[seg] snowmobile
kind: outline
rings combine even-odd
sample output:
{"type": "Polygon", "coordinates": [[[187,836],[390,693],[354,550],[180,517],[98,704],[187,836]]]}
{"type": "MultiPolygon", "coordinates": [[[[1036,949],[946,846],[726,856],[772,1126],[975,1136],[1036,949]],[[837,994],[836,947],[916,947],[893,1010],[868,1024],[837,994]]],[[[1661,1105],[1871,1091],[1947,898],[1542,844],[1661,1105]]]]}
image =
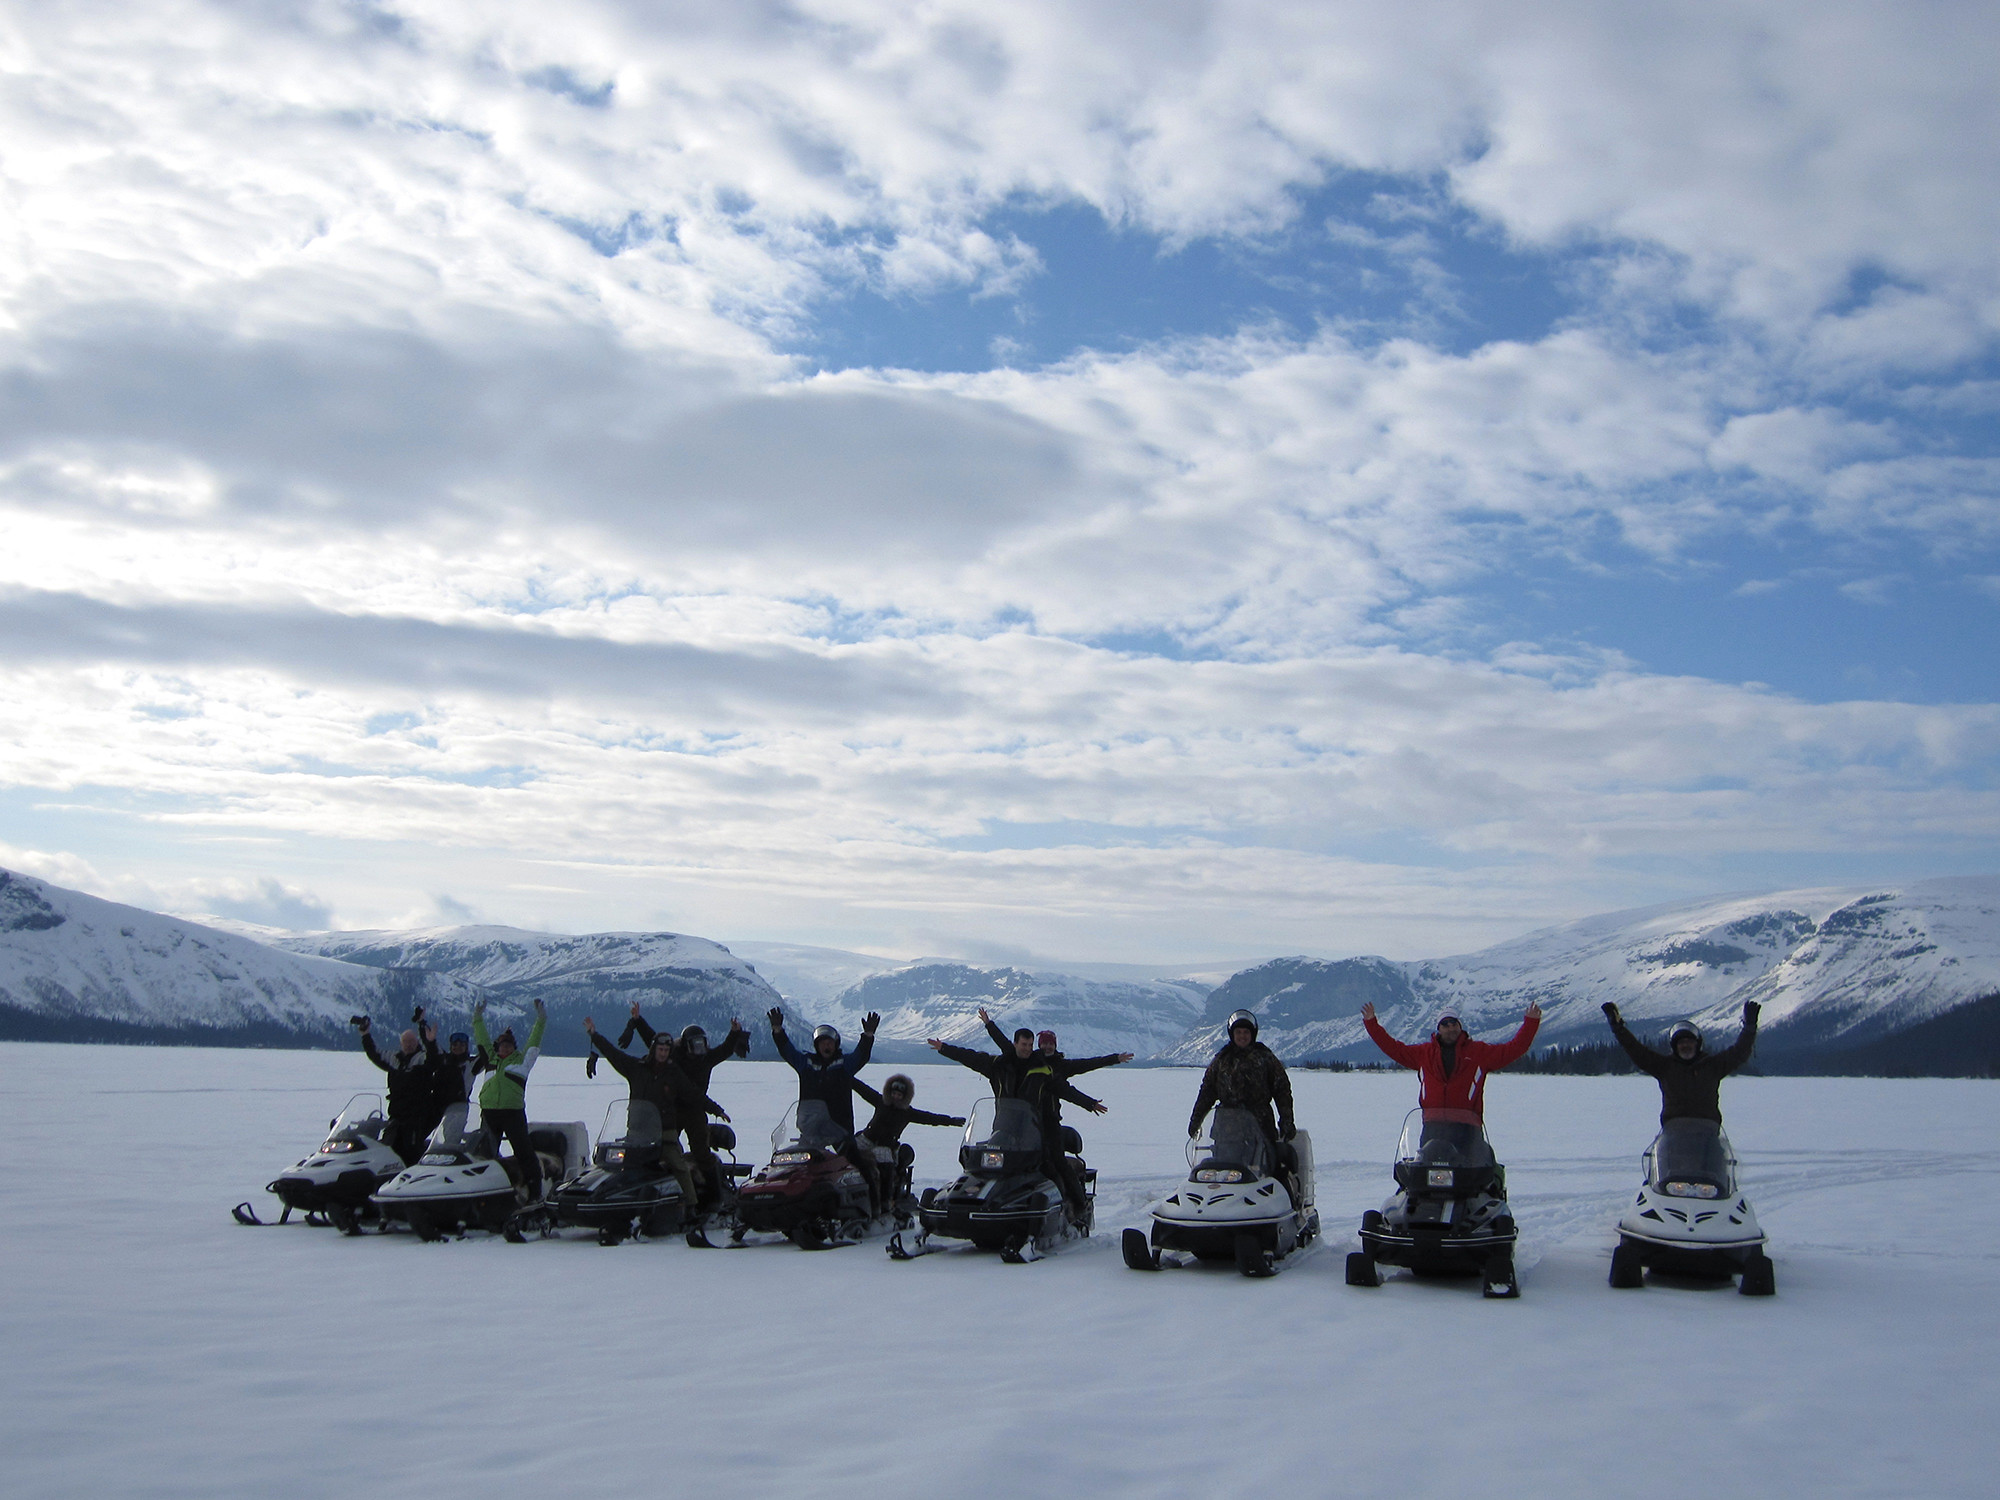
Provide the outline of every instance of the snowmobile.
{"type": "MultiPolygon", "coordinates": [[[[659,1108],[651,1102],[625,1100],[613,1104],[607,1112],[590,1168],[558,1186],[551,1207],[558,1227],[576,1226],[597,1230],[601,1245],[614,1246],[635,1235],[654,1238],[681,1230],[691,1206],[684,1204],[680,1186],[662,1151],[664,1136],[659,1108]]],[[[737,1138],[725,1123],[710,1127],[710,1145],[715,1149],[732,1150],[737,1138]]],[[[735,1177],[751,1170],[732,1161],[723,1164],[725,1206],[731,1194],[735,1177]]]]}
{"type": "Polygon", "coordinates": [[[1702,1279],[1725,1280],[1738,1277],[1742,1295],[1772,1295],[1775,1290],[1774,1266],[1763,1247],[1766,1239],[1738,1182],[1736,1158],[1721,1127],[1702,1120],[1669,1120],[1642,1157],[1643,1180],[1636,1199],[1618,1223],[1620,1242],[1612,1256],[1610,1286],[1620,1289],[1641,1288],[1647,1270],[1702,1279]]]}
{"type": "MultiPolygon", "coordinates": [[[[768,1164],[737,1190],[733,1211],[714,1223],[716,1229],[726,1228],[730,1246],[742,1246],[750,1235],[779,1235],[806,1249],[821,1249],[858,1242],[872,1230],[869,1190],[861,1173],[841,1151],[851,1135],[836,1123],[822,1100],[806,1100],[791,1104],[772,1134],[773,1153],[768,1164]]],[[[689,1230],[686,1242],[698,1248],[714,1248],[708,1224],[689,1230]]]]}
{"type": "Polygon", "coordinates": [[[1206,1131],[1187,1143],[1188,1185],[1151,1205],[1152,1232],[1127,1227],[1122,1242],[1125,1264],[1137,1270],[1159,1270],[1170,1253],[1198,1261],[1233,1262],[1245,1276],[1274,1276],[1279,1261],[1316,1237],[1320,1222],[1314,1204],[1314,1170],[1310,1136],[1300,1130],[1291,1141],[1274,1147],[1255,1115],[1242,1108],[1223,1106],[1215,1109],[1206,1131]]]}
{"type": "MultiPolygon", "coordinates": [[[[281,1201],[282,1210],[277,1223],[286,1223],[294,1209],[302,1213],[308,1225],[334,1224],[345,1232],[359,1233],[359,1220],[377,1216],[370,1195],[405,1169],[401,1157],[383,1141],[387,1123],[380,1095],[358,1093],[330,1123],[326,1137],[315,1152],[286,1170],[265,1187],[281,1201]]],[[[231,1210],[238,1222],[254,1226],[263,1224],[247,1201],[231,1210]]]]}
{"type": "Polygon", "coordinates": [[[1488,1298],[1513,1298],[1520,1295],[1512,1260],[1517,1231],[1505,1194],[1505,1168],[1496,1161],[1481,1124],[1423,1121],[1421,1109],[1406,1116],[1394,1170],[1397,1189],[1381,1210],[1364,1213],[1360,1230],[1361,1250],[1347,1257],[1346,1280],[1349,1286],[1377,1287],[1382,1284],[1377,1264],[1403,1266],[1421,1275],[1480,1275],[1488,1298]]]}
{"type": "Polygon", "coordinates": [[[1044,1172],[1041,1131],[1034,1106],[1024,1099],[980,1099],[970,1111],[959,1153],[962,1175],[946,1189],[926,1189],[918,1205],[920,1226],[914,1240],[907,1244],[899,1231],[887,1247],[893,1259],[908,1260],[946,1248],[929,1243],[935,1238],[964,1240],[981,1249],[998,1249],[1010,1264],[1036,1260],[1066,1239],[1088,1237],[1093,1229],[1096,1174],[1081,1159],[1081,1139],[1073,1127],[1063,1127],[1062,1146],[1083,1185],[1087,1203],[1081,1214],[1072,1213],[1061,1186],[1044,1172]]]}
{"type": "Polygon", "coordinates": [[[588,1158],[588,1134],[582,1123],[529,1123],[528,1137],[541,1169],[541,1195],[531,1202],[515,1161],[499,1157],[499,1139],[474,1121],[473,1106],[453,1106],[428,1142],[423,1157],[372,1195],[385,1220],[400,1219],[427,1242],[464,1229],[477,1228],[500,1233],[511,1242],[520,1243],[531,1230],[547,1237],[555,1232],[555,1218],[549,1201],[558,1185],[577,1173],[588,1158]]]}

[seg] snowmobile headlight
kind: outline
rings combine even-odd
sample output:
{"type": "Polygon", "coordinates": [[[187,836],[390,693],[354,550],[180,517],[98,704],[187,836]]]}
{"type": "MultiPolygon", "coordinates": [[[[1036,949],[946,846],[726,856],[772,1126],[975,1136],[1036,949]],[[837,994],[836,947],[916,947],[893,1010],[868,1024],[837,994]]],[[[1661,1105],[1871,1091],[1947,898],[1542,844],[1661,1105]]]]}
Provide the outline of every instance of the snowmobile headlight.
{"type": "Polygon", "coordinates": [[[1453,1169],[1447,1168],[1430,1168],[1428,1172],[1427,1180],[1429,1186],[1450,1188],[1454,1185],[1455,1174],[1453,1169]]]}
{"type": "Polygon", "coordinates": [[[805,1151],[788,1151],[774,1154],[771,1160],[771,1165],[796,1165],[808,1163],[812,1158],[812,1153],[805,1151]]]}
{"type": "Polygon", "coordinates": [[[606,1164],[621,1164],[625,1159],[625,1151],[621,1148],[611,1148],[604,1151],[603,1159],[606,1164]]]}
{"type": "Polygon", "coordinates": [[[1237,1183],[1246,1180],[1244,1172],[1238,1169],[1202,1168],[1193,1173],[1195,1181],[1207,1183],[1237,1183]]]}
{"type": "Polygon", "coordinates": [[[1718,1196],[1718,1190],[1713,1184],[1682,1181],[1669,1181],[1662,1185],[1665,1193],[1674,1197],[1712,1199],[1718,1196]]]}
{"type": "Polygon", "coordinates": [[[981,1152],[981,1169],[1003,1169],[1006,1161],[1006,1155],[1004,1151],[989,1151],[981,1152]]]}
{"type": "Polygon", "coordinates": [[[321,1149],[321,1154],[328,1155],[350,1153],[363,1149],[360,1143],[349,1139],[335,1139],[325,1142],[321,1149]]]}

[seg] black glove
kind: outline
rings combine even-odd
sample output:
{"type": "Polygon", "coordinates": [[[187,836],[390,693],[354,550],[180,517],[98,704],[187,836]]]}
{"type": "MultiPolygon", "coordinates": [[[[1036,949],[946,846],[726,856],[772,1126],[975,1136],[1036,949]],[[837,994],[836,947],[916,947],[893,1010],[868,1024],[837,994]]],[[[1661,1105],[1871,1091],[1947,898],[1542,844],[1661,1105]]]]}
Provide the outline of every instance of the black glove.
{"type": "Polygon", "coordinates": [[[1200,1132],[1200,1117],[1195,1117],[1190,1119],[1187,1132],[1190,1139],[1197,1137],[1200,1132]]]}
{"type": "Polygon", "coordinates": [[[784,1019],[781,1008],[774,1007],[767,1012],[767,1017],[774,1030],[779,1030],[783,1029],[784,1019]]]}
{"type": "Polygon", "coordinates": [[[1282,1140],[1289,1142],[1296,1137],[1296,1123],[1288,1120],[1280,1123],[1280,1136],[1282,1140]]]}
{"type": "Polygon", "coordinates": [[[1753,1000],[1744,1003],[1743,1014],[1746,1023],[1756,1023],[1761,1015],[1761,1005],[1753,1000]]]}
{"type": "Polygon", "coordinates": [[[864,1018],[862,1028],[864,1034],[872,1036],[876,1031],[881,1019],[880,1013],[870,1011],[864,1018]]]}
{"type": "Polygon", "coordinates": [[[352,1015],[349,1019],[349,1024],[364,1031],[369,1028],[370,1022],[368,1017],[361,1015],[352,1015]]]}
{"type": "Polygon", "coordinates": [[[1621,1021],[1621,1014],[1618,1006],[1611,1002],[1605,1002],[1601,1008],[1608,1021],[1615,1025],[1621,1021]]]}

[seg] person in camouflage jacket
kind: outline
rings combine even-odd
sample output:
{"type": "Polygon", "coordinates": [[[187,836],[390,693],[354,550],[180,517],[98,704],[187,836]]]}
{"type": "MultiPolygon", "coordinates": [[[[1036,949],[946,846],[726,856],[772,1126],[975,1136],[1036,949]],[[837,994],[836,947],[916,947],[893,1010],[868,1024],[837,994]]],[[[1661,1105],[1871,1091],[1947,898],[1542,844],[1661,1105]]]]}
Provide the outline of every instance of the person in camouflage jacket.
{"type": "Polygon", "coordinates": [[[1290,1140],[1296,1131],[1292,1091],[1284,1065],[1269,1048],[1257,1040],[1256,1018],[1247,1011],[1237,1011],[1229,1020],[1229,1040],[1208,1065],[1188,1124],[1189,1137],[1197,1136],[1208,1110],[1218,1105],[1242,1108],[1253,1114],[1270,1141],[1290,1140]],[[1271,1119],[1275,1104],[1276,1120],[1271,1119]]]}

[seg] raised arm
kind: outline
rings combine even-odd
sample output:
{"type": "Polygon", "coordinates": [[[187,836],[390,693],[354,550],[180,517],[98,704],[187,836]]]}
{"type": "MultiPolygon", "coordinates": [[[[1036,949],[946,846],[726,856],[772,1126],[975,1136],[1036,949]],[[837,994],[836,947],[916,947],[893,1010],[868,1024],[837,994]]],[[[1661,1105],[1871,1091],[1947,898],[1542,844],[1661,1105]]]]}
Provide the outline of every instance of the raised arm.
{"type": "Polygon", "coordinates": [[[1400,1042],[1390,1036],[1377,1020],[1372,1003],[1364,1006],[1362,1014],[1366,1031],[1370,1038],[1385,1055],[1403,1067],[1411,1069],[1420,1069],[1422,1065],[1422,1048],[1400,1042]]]}
{"type": "Polygon", "coordinates": [[[1012,1041],[993,1020],[983,1007],[978,1014],[986,1032],[998,1048],[1004,1053],[1012,1046],[1012,1041]]]}
{"type": "Polygon", "coordinates": [[[853,1078],[849,1080],[853,1092],[858,1095],[873,1107],[880,1108],[884,1102],[882,1096],[871,1087],[857,1078],[853,1078]]]}
{"type": "Polygon", "coordinates": [[[992,1055],[949,1043],[935,1043],[935,1049],[941,1055],[979,1073],[990,1081],[994,1078],[995,1065],[1000,1061],[992,1055]]]}
{"type": "Polygon", "coordinates": [[[1490,1071],[1502,1069],[1521,1057],[1529,1050],[1538,1031],[1541,1012],[1538,1005],[1531,1002],[1515,1035],[1504,1043],[1484,1044],[1486,1066],[1490,1071]]]}
{"type": "Polygon", "coordinates": [[[1624,1023],[1618,1007],[1608,1001],[1602,1008],[1618,1043],[1639,1070],[1657,1079],[1661,1076],[1667,1061],[1666,1057],[1645,1046],[1624,1023]]]}
{"type": "Polygon", "coordinates": [[[643,1018],[638,1004],[634,1003],[631,1007],[627,1022],[619,1038],[618,1044],[621,1048],[630,1046],[634,1036],[639,1037],[643,1041],[645,1048],[650,1049],[655,1035],[655,1029],[643,1018]]]}
{"type": "Polygon", "coordinates": [[[1749,1060],[1756,1041],[1761,1006],[1756,1002],[1745,1002],[1743,1010],[1743,1026],[1738,1038],[1730,1047],[1717,1054],[1715,1060],[1719,1068],[1719,1076],[1724,1076],[1735,1071],[1749,1060]]]}
{"type": "Polygon", "coordinates": [[[773,1008],[768,1014],[774,1043],[781,1059],[798,1072],[803,1073],[805,1068],[804,1057],[790,1041],[785,1031],[782,1014],[777,1008],[773,1008]]]}
{"type": "Polygon", "coordinates": [[[592,1027],[587,1027],[592,1043],[616,1071],[629,1079],[637,1065],[637,1061],[592,1027]]]}

